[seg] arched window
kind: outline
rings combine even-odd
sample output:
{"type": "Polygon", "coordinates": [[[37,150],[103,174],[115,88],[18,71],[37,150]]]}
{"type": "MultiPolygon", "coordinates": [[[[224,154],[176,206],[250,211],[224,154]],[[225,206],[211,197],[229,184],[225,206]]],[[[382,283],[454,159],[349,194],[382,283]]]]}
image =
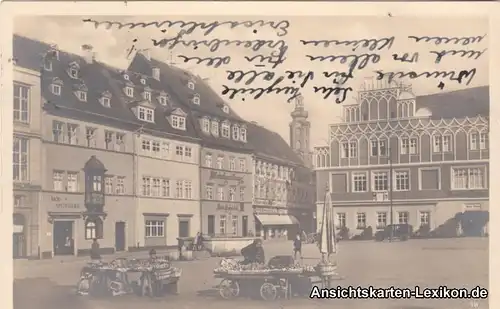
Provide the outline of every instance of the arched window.
{"type": "Polygon", "coordinates": [[[103,224],[101,219],[99,218],[93,218],[91,219],[87,219],[85,222],[85,239],[89,240],[92,239],[102,239],[103,237],[103,224]]]}

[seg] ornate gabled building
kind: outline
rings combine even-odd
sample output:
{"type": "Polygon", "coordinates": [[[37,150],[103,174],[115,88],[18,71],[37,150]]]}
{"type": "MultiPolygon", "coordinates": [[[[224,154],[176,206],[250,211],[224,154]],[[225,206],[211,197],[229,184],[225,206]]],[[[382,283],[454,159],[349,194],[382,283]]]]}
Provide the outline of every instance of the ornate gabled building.
{"type": "Polygon", "coordinates": [[[348,228],[351,236],[359,234],[370,226],[374,232],[391,223],[409,223],[417,230],[423,227],[439,231],[460,229],[466,234],[480,234],[487,221],[488,199],[489,133],[489,87],[480,87],[415,97],[410,86],[395,83],[361,89],[358,94],[358,104],[343,106],[344,122],[329,125],[329,146],[314,148],[314,161],[318,185],[317,206],[320,213],[325,199],[327,185],[331,193],[338,226],[348,228]]]}

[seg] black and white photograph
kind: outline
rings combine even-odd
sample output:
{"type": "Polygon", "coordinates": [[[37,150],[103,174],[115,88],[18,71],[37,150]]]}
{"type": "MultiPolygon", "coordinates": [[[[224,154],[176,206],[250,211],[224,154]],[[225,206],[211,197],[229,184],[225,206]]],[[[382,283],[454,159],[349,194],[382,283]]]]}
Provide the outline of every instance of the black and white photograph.
{"type": "Polygon", "coordinates": [[[155,14],[114,14],[103,9],[103,14],[25,15],[12,18],[12,55],[1,69],[12,71],[12,81],[2,83],[12,96],[12,166],[12,196],[13,305],[15,309],[48,308],[101,309],[157,309],[169,306],[188,308],[345,308],[424,309],[489,308],[489,283],[490,191],[495,177],[490,170],[490,57],[492,36],[488,16],[400,16],[396,10],[382,15],[302,15],[279,13],[257,15],[199,12],[183,16],[158,9],[155,14]]]}

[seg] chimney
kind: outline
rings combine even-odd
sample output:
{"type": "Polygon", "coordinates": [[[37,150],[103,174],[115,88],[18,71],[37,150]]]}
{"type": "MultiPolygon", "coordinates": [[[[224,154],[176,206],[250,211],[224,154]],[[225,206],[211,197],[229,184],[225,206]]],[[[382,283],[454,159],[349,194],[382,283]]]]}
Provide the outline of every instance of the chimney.
{"type": "Polygon", "coordinates": [[[153,67],[152,70],[152,76],[155,80],[160,81],[160,69],[156,67],[153,67]]]}
{"type": "Polygon", "coordinates": [[[85,44],[81,46],[81,48],[84,54],[84,56],[83,56],[85,60],[88,64],[92,64],[94,62],[95,58],[95,54],[93,51],[93,46],[92,46],[88,44],[85,44]]]}

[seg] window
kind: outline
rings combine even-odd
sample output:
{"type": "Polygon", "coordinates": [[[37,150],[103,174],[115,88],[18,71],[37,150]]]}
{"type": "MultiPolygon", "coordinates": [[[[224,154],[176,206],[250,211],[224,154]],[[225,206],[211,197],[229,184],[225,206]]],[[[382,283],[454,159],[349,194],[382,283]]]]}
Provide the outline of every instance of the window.
{"type": "Polygon", "coordinates": [[[44,70],[47,71],[52,71],[52,61],[48,59],[47,58],[46,56],[44,59],[44,70]]]}
{"type": "Polygon", "coordinates": [[[401,224],[408,224],[409,222],[409,212],[405,211],[400,211],[402,212],[398,212],[398,223],[401,224]]]}
{"type": "Polygon", "coordinates": [[[222,137],[229,138],[229,134],[230,128],[229,124],[227,122],[223,122],[222,124],[221,131],[222,131],[221,133],[222,137]]]}
{"type": "Polygon", "coordinates": [[[429,211],[421,211],[419,220],[420,226],[430,226],[430,221],[431,215],[429,211]]]}
{"type": "Polygon", "coordinates": [[[206,118],[203,118],[202,121],[202,128],[203,132],[208,133],[210,133],[210,120],[206,118]]]}
{"type": "Polygon", "coordinates": [[[205,154],[205,166],[208,167],[212,167],[212,155],[210,154],[205,154]]]}
{"type": "Polygon", "coordinates": [[[144,108],[146,107],[139,106],[138,109],[138,119],[144,121],[150,122],[154,122],[154,110],[149,108],[144,108]]]}
{"type": "Polygon", "coordinates": [[[478,135],[477,133],[473,133],[471,134],[470,135],[470,150],[477,150],[478,148],[478,135]]]}
{"type": "Polygon", "coordinates": [[[232,130],[232,136],[233,140],[239,140],[239,127],[235,125],[233,125],[232,130]]]}
{"type": "Polygon", "coordinates": [[[68,137],[67,142],[69,144],[74,145],[78,144],[78,125],[74,124],[67,124],[67,133],[68,137]]]}
{"type": "Polygon", "coordinates": [[[463,189],[486,189],[485,178],[484,168],[453,168],[452,177],[453,177],[452,182],[452,189],[460,190],[463,189]]]}
{"type": "Polygon", "coordinates": [[[239,192],[240,197],[240,201],[245,201],[245,189],[244,187],[240,187],[239,192]]]}
{"type": "Polygon", "coordinates": [[[218,156],[217,159],[217,169],[224,169],[224,157],[222,156],[218,156]]]}
{"type": "Polygon", "coordinates": [[[372,172],[372,188],[374,192],[381,191],[387,191],[388,189],[388,174],[387,172],[379,171],[375,171],[377,172],[372,172]]]}
{"type": "Polygon", "coordinates": [[[123,76],[124,80],[128,80],[126,81],[130,80],[129,75],[127,74],[123,74],[123,76]]]}
{"type": "Polygon", "coordinates": [[[116,194],[125,194],[125,187],[124,183],[125,181],[125,177],[117,177],[116,188],[116,194]]]}
{"type": "Polygon", "coordinates": [[[53,174],[53,190],[56,191],[63,191],[63,178],[64,172],[60,171],[54,171],[53,174]]]}
{"type": "Polygon", "coordinates": [[[234,215],[232,217],[232,222],[231,220],[232,224],[231,224],[232,226],[232,235],[236,236],[238,232],[238,216],[234,215]]]}
{"type": "Polygon", "coordinates": [[[217,136],[219,136],[219,122],[213,120],[211,124],[211,129],[212,135],[217,136]]]}
{"type": "Polygon", "coordinates": [[[106,176],[105,179],[105,193],[108,194],[112,194],[114,193],[113,188],[113,177],[111,176],[106,176]]]}
{"type": "Polygon", "coordinates": [[[394,181],[395,191],[406,191],[410,190],[410,182],[409,171],[395,171],[394,174],[394,181]]]}
{"type": "Polygon", "coordinates": [[[192,99],[193,104],[200,105],[200,98],[199,94],[195,94],[192,99]]]}
{"type": "Polygon", "coordinates": [[[170,180],[168,179],[162,179],[161,188],[161,196],[166,197],[170,197],[171,193],[170,192],[170,180]]]}
{"type": "Polygon", "coordinates": [[[74,79],[77,79],[78,77],[78,69],[73,67],[69,69],[69,76],[74,79]]]}
{"type": "Polygon", "coordinates": [[[192,157],[192,148],[190,147],[184,147],[184,157],[185,161],[189,161],[192,157]]]}
{"type": "Polygon", "coordinates": [[[239,170],[245,172],[246,170],[246,160],[244,158],[240,158],[239,161],[239,170]]]}
{"type": "Polygon", "coordinates": [[[53,137],[53,141],[59,143],[63,143],[64,141],[64,123],[56,121],[53,121],[52,125],[53,137]]]}
{"type": "Polygon", "coordinates": [[[167,104],[167,97],[165,96],[160,96],[159,99],[160,104],[164,106],[168,105],[167,104]]]}
{"type": "Polygon", "coordinates": [[[28,139],[24,138],[14,137],[13,140],[13,181],[29,181],[28,172],[28,139]]]}
{"type": "Polygon", "coordinates": [[[207,218],[208,225],[207,228],[208,235],[213,236],[215,233],[215,216],[213,215],[208,215],[207,218]]]}
{"type": "Polygon", "coordinates": [[[109,131],[105,131],[105,149],[110,150],[114,150],[113,140],[114,134],[113,132],[109,131]]]}
{"type": "Polygon", "coordinates": [[[433,152],[435,153],[448,152],[451,150],[451,136],[449,135],[446,135],[442,136],[433,136],[433,152]]]}
{"type": "Polygon", "coordinates": [[[85,238],[86,240],[95,239],[102,239],[103,237],[103,223],[101,219],[97,218],[93,219],[87,219],[85,223],[85,238]]]}
{"type": "Polygon", "coordinates": [[[229,201],[235,201],[236,199],[236,188],[234,187],[230,187],[229,190],[229,201]]]}
{"type": "Polygon", "coordinates": [[[151,178],[149,177],[143,177],[142,180],[142,195],[145,196],[151,196],[151,178]]]}
{"type": "Polygon", "coordinates": [[[357,213],[357,229],[362,229],[366,228],[366,213],[357,213]]]}
{"type": "Polygon", "coordinates": [[[151,101],[151,92],[147,91],[146,91],[144,92],[143,93],[143,98],[146,100],[151,101]]]}
{"type": "Polygon", "coordinates": [[[228,106],[226,105],[224,105],[222,109],[224,113],[228,114],[229,112],[230,111],[228,106]]]}
{"type": "Polygon", "coordinates": [[[417,138],[411,138],[410,140],[410,144],[409,153],[412,154],[417,154],[417,148],[418,150],[417,142],[417,138]]]}
{"type": "Polygon", "coordinates": [[[53,84],[51,84],[51,92],[55,95],[60,96],[61,94],[61,85],[53,84]]]}
{"type": "Polygon", "coordinates": [[[401,146],[400,153],[403,154],[408,154],[409,150],[409,140],[408,138],[404,138],[402,139],[401,140],[401,146]]]}
{"type": "Polygon", "coordinates": [[[488,148],[488,133],[480,133],[480,149],[483,150],[488,148]]]}
{"type": "Polygon", "coordinates": [[[133,97],[134,95],[134,89],[131,87],[127,86],[126,88],[125,86],[125,94],[129,97],[133,97]]]}
{"type": "Polygon", "coordinates": [[[365,172],[353,172],[352,175],[352,184],[353,192],[367,192],[367,173],[365,172]]]}
{"type": "Polygon", "coordinates": [[[182,159],[184,156],[184,147],[182,146],[177,145],[176,148],[176,155],[177,159],[182,160],[182,159]]]}
{"type": "Polygon", "coordinates": [[[145,85],[146,84],[146,80],[143,78],[140,79],[141,84],[145,85]]]}
{"type": "Polygon", "coordinates": [[[230,157],[229,160],[229,170],[233,171],[236,170],[236,162],[234,157],[230,157]]]}
{"type": "Polygon", "coordinates": [[[240,128],[240,137],[241,141],[246,142],[247,140],[247,132],[246,128],[242,128],[244,127],[240,128]]]}
{"type": "Polygon", "coordinates": [[[183,198],[183,184],[184,184],[183,180],[177,180],[176,183],[176,198],[183,198]]]}
{"type": "Polygon", "coordinates": [[[219,233],[223,235],[225,235],[227,230],[226,229],[226,224],[227,224],[226,220],[226,215],[220,215],[219,222],[219,233]]]}
{"type": "Polygon", "coordinates": [[[378,229],[383,228],[385,228],[387,224],[387,212],[377,212],[377,226],[376,226],[378,229]]]}
{"type": "Polygon", "coordinates": [[[442,143],[443,141],[442,150],[444,152],[450,152],[451,150],[451,136],[449,135],[444,135],[443,138],[442,143]]]}
{"type": "Polygon", "coordinates": [[[80,101],[85,102],[87,101],[87,93],[84,91],[78,91],[76,92],[77,96],[77,97],[80,101]]]}
{"type": "Polygon", "coordinates": [[[371,140],[371,156],[378,156],[378,141],[374,140],[371,140]]]}
{"type": "Polygon", "coordinates": [[[150,152],[151,150],[151,140],[146,139],[142,139],[141,144],[141,148],[143,152],[150,152]]]}
{"type": "Polygon", "coordinates": [[[161,145],[161,154],[164,158],[168,158],[169,157],[170,149],[170,144],[166,142],[162,142],[161,145]]]}
{"type": "Polygon", "coordinates": [[[224,189],[222,186],[220,186],[217,188],[217,192],[218,200],[223,201],[225,200],[224,189]]]}
{"type": "Polygon", "coordinates": [[[152,178],[151,181],[152,185],[151,190],[151,196],[156,197],[160,196],[161,191],[161,180],[158,178],[152,178]]]}
{"type": "Polygon", "coordinates": [[[186,129],[186,122],[185,117],[177,116],[176,115],[172,115],[171,117],[172,121],[172,127],[177,129],[184,130],[186,129]]]}
{"type": "Polygon", "coordinates": [[[205,188],[205,198],[211,200],[213,199],[213,185],[206,185],[205,188]]]}
{"type": "Polygon", "coordinates": [[[159,141],[153,141],[155,140],[151,141],[151,152],[156,156],[160,156],[160,145],[161,145],[159,141]]]}
{"type": "Polygon", "coordinates": [[[195,83],[192,81],[188,81],[187,83],[187,87],[192,90],[196,89],[195,88],[195,83]]]}
{"type": "Polygon", "coordinates": [[[27,123],[29,122],[29,111],[30,91],[30,87],[18,84],[14,84],[13,95],[14,100],[13,107],[13,121],[27,123]]]}
{"type": "Polygon", "coordinates": [[[184,198],[189,199],[193,198],[192,197],[192,182],[189,180],[184,180],[184,198]]]}
{"type": "Polygon", "coordinates": [[[78,192],[78,173],[76,172],[68,172],[67,175],[67,182],[66,191],[69,192],[78,192]]]}
{"type": "Polygon", "coordinates": [[[86,130],[86,139],[87,147],[95,148],[96,146],[96,128],[87,127],[86,130]]]}
{"type": "Polygon", "coordinates": [[[344,213],[337,213],[337,217],[338,227],[341,228],[346,227],[346,214],[344,213]]]}
{"type": "Polygon", "coordinates": [[[377,154],[380,156],[387,156],[387,141],[385,140],[380,140],[378,144],[379,147],[378,148],[379,153],[377,154]]]}
{"type": "Polygon", "coordinates": [[[145,237],[165,237],[165,221],[161,220],[146,220],[145,223],[145,237]]]}
{"type": "Polygon", "coordinates": [[[116,151],[124,151],[125,144],[124,143],[125,134],[121,133],[116,133],[115,150],[116,151]]]}

